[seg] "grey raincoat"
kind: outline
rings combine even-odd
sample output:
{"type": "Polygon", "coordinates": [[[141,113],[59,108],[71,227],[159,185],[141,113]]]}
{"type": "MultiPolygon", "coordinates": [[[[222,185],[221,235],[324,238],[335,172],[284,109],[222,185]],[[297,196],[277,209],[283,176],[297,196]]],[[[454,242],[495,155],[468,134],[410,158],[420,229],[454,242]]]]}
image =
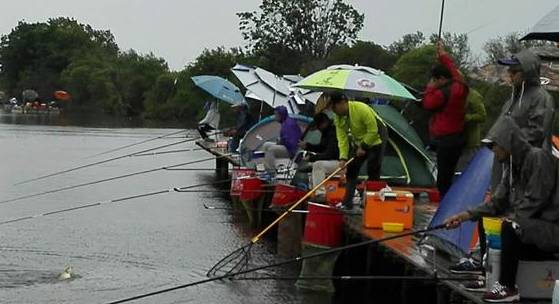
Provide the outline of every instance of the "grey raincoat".
{"type": "MultiPolygon", "coordinates": [[[[545,232],[550,235],[555,232],[559,237],[559,227],[552,226],[545,228],[533,225],[535,220],[543,220],[541,212],[551,209],[545,213],[556,221],[559,220],[559,202],[551,204],[555,189],[557,170],[556,160],[549,150],[531,146],[516,123],[508,115],[499,119],[489,132],[487,138],[493,141],[498,145],[511,152],[511,159],[505,163],[510,174],[503,177],[495,192],[491,202],[468,211],[474,220],[478,220],[483,216],[501,216],[510,218],[520,224],[521,230],[526,225],[530,225],[530,229],[523,229],[522,241],[538,245],[544,242],[541,236],[544,232],[542,229],[550,229],[554,232],[545,232]]],[[[556,237],[548,241],[559,243],[559,239],[556,237]]]]}
{"type": "Polygon", "coordinates": [[[510,115],[523,132],[529,143],[536,147],[542,147],[545,138],[550,138],[554,109],[554,105],[553,100],[549,93],[540,85],[540,74],[541,62],[538,56],[529,50],[525,50],[513,55],[520,63],[523,74],[524,81],[522,85],[518,87],[513,87],[512,97],[503,105],[501,116],[510,115]]]}

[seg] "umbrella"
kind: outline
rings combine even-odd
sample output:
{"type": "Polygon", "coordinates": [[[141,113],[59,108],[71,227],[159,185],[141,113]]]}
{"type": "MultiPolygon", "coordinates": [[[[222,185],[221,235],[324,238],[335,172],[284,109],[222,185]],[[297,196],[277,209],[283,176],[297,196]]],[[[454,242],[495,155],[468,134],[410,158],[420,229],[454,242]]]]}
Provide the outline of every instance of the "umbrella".
{"type": "Polygon", "coordinates": [[[314,73],[295,84],[294,87],[318,91],[324,91],[328,92],[335,91],[343,91],[345,94],[366,97],[383,97],[399,99],[410,99],[415,100],[415,97],[403,86],[397,81],[384,73],[383,71],[363,66],[339,65],[335,65],[314,73]]]}
{"type": "Polygon", "coordinates": [[[559,6],[557,6],[540,20],[538,21],[528,34],[520,40],[547,40],[552,41],[559,42],[559,6]]]}
{"type": "Polygon", "coordinates": [[[24,103],[29,102],[33,102],[39,97],[38,93],[34,90],[30,89],[27,89],[22,92],[22,100],[24,103]]]}
{"type": "Polygon", "coordinates": [[[246,97],[262,101],[272,107],[281,105],[286,106],[290,113],[295,114],[299,112],[296,104],[304,104],[307,100],[311,102],[316,102],[316,98],[311,94],[304,95],[309,92],[296,89],[291,89],[291,85],[298,79],[297,76],[290,75],[286,76],[278,76],[262,68],[238,64],[232,68],[232,71],[245,87],[247,91],[246,97]]]}
{"type": "Polygon", "coordinates": [[[233,84],[227,80],[217,76],[212,76],[204,75],[202,76],[195,76],[191,78],[195,85],[199,87],[214,97],[230,104],[236,104],[246,102],[238,87],[233,84]]]}
{"type": "Polygon", "coordinates": [[[55,91],[53,95],[56,100],[65,101],[69,101],[71,100],[71,96],[68,92],[60,90],[59,91],[55,91]]]}

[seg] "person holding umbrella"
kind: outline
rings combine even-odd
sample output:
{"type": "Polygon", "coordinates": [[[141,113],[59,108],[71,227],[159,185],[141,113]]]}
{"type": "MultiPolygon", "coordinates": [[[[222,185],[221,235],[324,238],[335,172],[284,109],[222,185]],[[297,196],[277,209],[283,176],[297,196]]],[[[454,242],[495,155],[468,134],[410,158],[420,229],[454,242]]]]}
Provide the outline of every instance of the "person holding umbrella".
{"type": "Polygon", "coordinates": [[[461,155],[465,142],[464,134],[465,106],[469,90],[462,75],[455,65],[453,60],[444,49],[442,42],[438,42],[437,49],[439,63],[435,65],[431,71],[431,79],[425,90],[422,105],[424,109],[432,112],[429,128],[430,135],[432,139],[432,145],[436,147],[437,161],[437,187],[440,193],[442,199],[452,184],[456,166],[461,155]]]}
{"type": "Polygon", "coordinates": [[[367,162],[367,168],[368,180],[378,180],[380,177],[380,173],[384,150],[387,139],[387,129],[382,122],[378,124],[374,110],[369,106],[363,103],[356,101],[349,101],[344,94],[336,93],[330,95],[330,99],[335,116],[334,122],[335,124],[339,150],[339,167],[344,168],[352,150],[354,151],[355,158],[342,173],[342,180],[346,180],[346,194],[340,207],[349,210],[353,209],[353,199],[359,173],[361,167],[366,160],[367,162]]]}

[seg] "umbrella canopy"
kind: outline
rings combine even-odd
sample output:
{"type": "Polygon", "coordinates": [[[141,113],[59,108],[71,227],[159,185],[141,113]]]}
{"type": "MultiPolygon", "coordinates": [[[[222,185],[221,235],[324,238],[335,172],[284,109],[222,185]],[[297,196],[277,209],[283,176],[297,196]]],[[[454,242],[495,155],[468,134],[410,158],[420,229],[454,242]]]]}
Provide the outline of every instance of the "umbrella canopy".
{"type": "Polygon", "coordinates": [[[415,97],[402,85],[399,82],[387,75],[382,71],[363,66],[339,65],[335,65],[314,73],[295,84],[294,87],[317,91],[342,91],[349,95],[367,97],[382,97],[398,99],[410,99],[415,100],[415,97]]]}
{"type": "Polygon", "coordinates": [[[291,89],[290,87],[298,78],[292,75],[286,76],[278,76],[262,68],[238,64],[231,70],[247,90],[246,97],[262,101],[272,107],[281,105],[286,106],[290,114],[297,114],[299,111],[296,104],[303,104],[307,101],[312,102],[316,102],[317,96],[316,97],[306,91],[291,89]]]}
{"type": "Polygon", "coordinates": [[[557,6],[540,20],[536,24],[527,35],[520,40],[547,40],[552,41],[559,42],[559,6],[557,6]]]}
{"type": "Polygon", "coordinates": [[[30,89],[27,89],[22,92],[22,100],[24,103],[27,102],[34,102],[39,97],[38,93],[34,90],[30,89]]]}
{"type": "Polygon", "coordinates": [[[60,90],[59,91],[55,91],[53,95],[56,100],[65,101],[70,101],[72,97],[71,96],[68,92],[60,90]]]}
{"type": "Polygon", "coordinates": [[[226,102],[230,104],[236,104],[240,103],[245,102],[245,100],[238,87],[237,87],[229,81],[217,76],[213,76],[204,75],[200,76],[195,76],[191,78],[195,85],[199,87],[214,97],[222,101],[226,102]]]}

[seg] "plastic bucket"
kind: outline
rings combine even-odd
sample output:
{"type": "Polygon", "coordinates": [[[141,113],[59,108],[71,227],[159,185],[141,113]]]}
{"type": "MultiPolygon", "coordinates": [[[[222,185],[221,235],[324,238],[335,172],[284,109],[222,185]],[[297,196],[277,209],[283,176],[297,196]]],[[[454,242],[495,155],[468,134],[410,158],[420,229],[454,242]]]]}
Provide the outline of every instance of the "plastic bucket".
{"type": "Polygon", "coordinates": [[[486,237],[489,249],[490,248],[497,249],[501,249],[501,235],[487,234],[486,237]]]}
{"type": "Polygon", "coordinates": [[[236,197],[240,196],[242,188],[241,181],[242,178],[251,177],[251,176],[255,176],[255,170],[246,168],[242,168],[238,167],[237,168],[233,168],[231,178],[231,182],[230,195],[234,197],[236,197]]]}
{"type": "Polygon", "coordinates": [[[306,218],[304,234],[304,242],[313,245],[325,247],[336,247],[340,245],[342,241],[343,231],[343,213],[335,208],[329,206],[313,203],[308,203],[308,213],[306,218]]]}
{"type": "Polygon", "coordinates": [[[288,206],[296,202],[306,195],[306,191],[301,190],[293,186],[289,185],[281,184],[277,184],[271,201],[271,205],[277,207],[283,207],[288,206]]]}
{"type": "Polygon", "coordinates": [[[499,218],[495,218],[485,217],[481,220],[483,221],[483,226],[485,230],[486,234],[496,235],[500,236],[501,232],[501,230],[502,220],[499,218]]]}
{"type": "Polygon", "coordinates": [[[241,189],[239,197],[241,201],[249,201],[259,199],[264,193],[262,189],[263,181],[256,177],[247,177],[239,179],[241,187],[241,189]]]}

